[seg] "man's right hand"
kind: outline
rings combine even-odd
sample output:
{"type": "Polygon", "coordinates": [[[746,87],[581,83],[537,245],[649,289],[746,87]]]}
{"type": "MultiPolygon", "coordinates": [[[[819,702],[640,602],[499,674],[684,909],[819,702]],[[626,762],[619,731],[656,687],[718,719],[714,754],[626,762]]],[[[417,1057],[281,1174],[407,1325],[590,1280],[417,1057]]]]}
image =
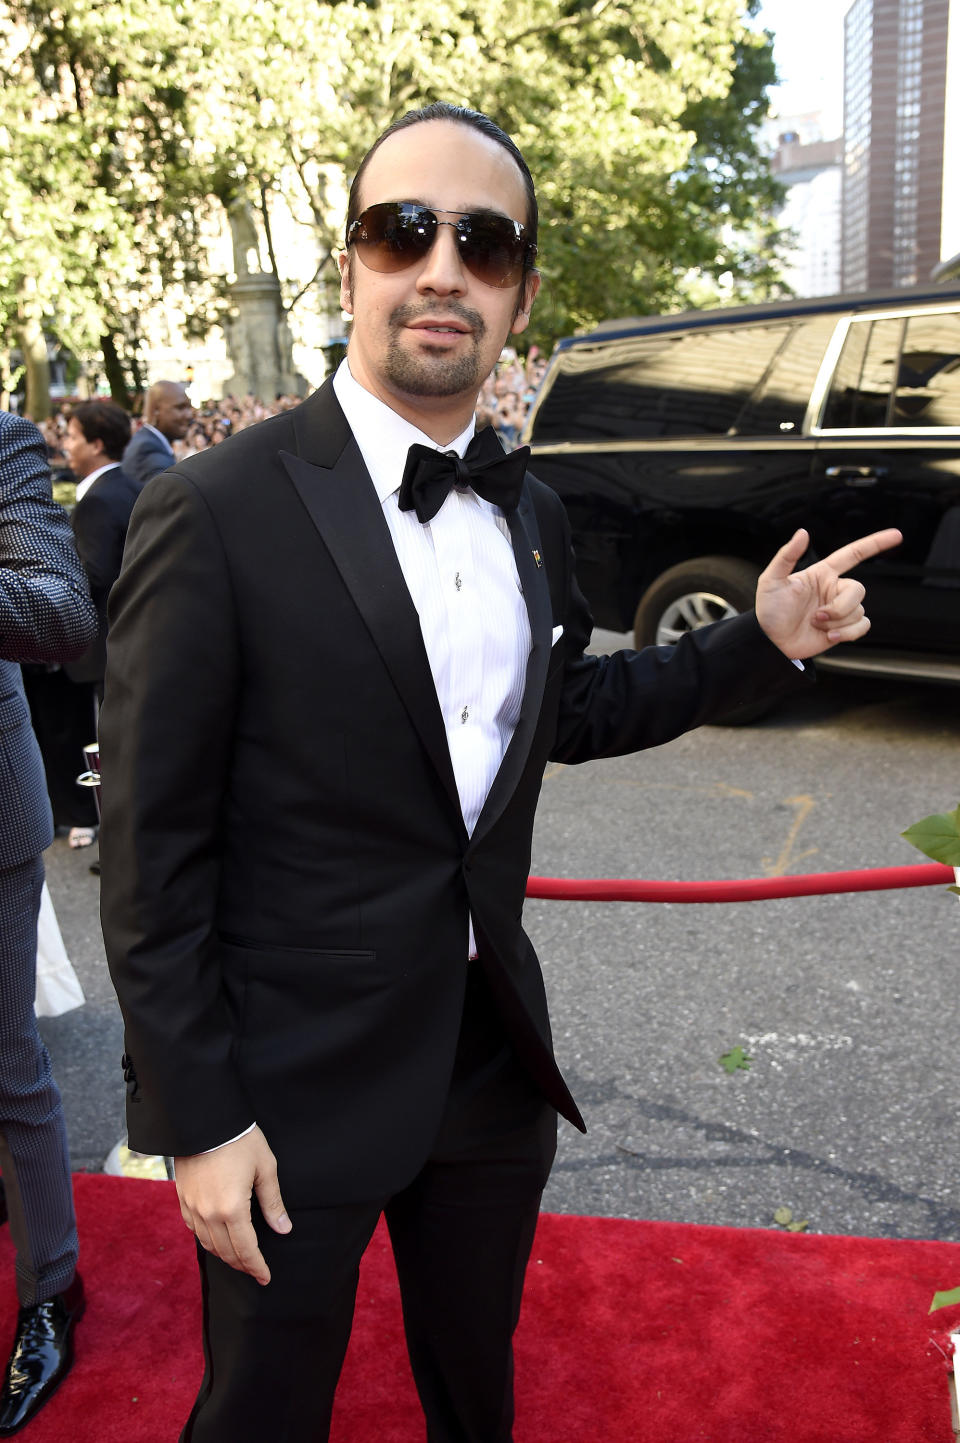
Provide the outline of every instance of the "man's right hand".
{"type": "Polygon", "coordinates": [[[203,1248],[234,1268],[248,1273],[264,1286],[270,1281],[270,1272],[258,1245],[251,1217],[250,1197],[255,1193],[265,1221],[276,1233],[285,1234],[293,1230],[279,1190],[276,1160],[259,1126],[252,1131],[212,1152],[175,1158],[175,1175],[182,1217],[203,1248]]]}

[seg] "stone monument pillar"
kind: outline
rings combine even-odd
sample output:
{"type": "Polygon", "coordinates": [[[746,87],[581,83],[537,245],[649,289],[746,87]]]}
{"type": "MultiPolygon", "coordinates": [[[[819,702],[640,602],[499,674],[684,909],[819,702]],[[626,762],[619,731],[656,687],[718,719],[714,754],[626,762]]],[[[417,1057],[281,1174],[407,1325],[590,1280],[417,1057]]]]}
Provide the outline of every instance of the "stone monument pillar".
{"type": "Polygon", "coordinates": [[[239,198],[226,210],[231,226],[236,280],[227,288],[236,313],[225,328],[228,351],[235,373],[225,381],[226,390],[237,396],[251,393],[264,402],[273,402],[277,394],[306,395],[306,381],[293,368],[292,339],[282,305],[279,280],[273,272],[261,268],[258,233],[252,208],[246,199],[239,198]]]}

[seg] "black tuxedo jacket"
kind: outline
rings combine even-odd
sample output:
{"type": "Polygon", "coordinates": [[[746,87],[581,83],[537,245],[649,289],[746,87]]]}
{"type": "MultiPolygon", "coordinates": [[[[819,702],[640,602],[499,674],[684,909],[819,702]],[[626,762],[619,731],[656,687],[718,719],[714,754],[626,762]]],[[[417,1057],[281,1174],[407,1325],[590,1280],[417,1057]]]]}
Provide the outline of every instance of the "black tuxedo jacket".
{"type": "Polygon", "coordinates": [[[76,547],[84,566],[98,618],[98,635],[82,657],[65,665],[64,670],[73,682],[102,682],[105,674],[106,654],[107,602],[110,591],[120,572],[126,534],[131,514],[141,486],[127,475],[120,465],[113,465],[96,479],[75,506],[71,519],[76,547]]]}
{"type": "Polygon", "coordinates": [[[129,1138],[135,1150],[180,1155],[215,1147],[257,1120],[277,1155],[285,1200],[290,1207],[383,1197],[407,1184],[429,1153],[446,1095],[461,1015],[470,911],[482,964],[516,1051],[547,1098],[578,1127],[583,1122],[553,1060],[541,968],[520,925],[535,809],[547,760],[575,762],[658,744],[738,703],[798,685],[801,674],[768,642],[751,615],[694,634],[676,648],[584,657],[592,623],[575,583],[567,520],[556,495],[530,477],[510,528],[533,637],[520,720],[472,837],[466,835],[436,694],[418,622],[376,494],[329,383],[297,409],[269,419],[151,481],[135,507],[120,579],[111,597],[106,694],[101,720],[103,927],[126,1027],[129,1138]]]}

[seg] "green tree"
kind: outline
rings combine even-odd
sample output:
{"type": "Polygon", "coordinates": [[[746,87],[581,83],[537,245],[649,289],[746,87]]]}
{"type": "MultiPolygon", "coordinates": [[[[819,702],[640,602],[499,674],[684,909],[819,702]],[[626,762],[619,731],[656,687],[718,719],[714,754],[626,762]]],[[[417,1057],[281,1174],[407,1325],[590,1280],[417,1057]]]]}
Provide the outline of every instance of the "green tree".
{"type": "MultiPolygon", "coordinates": [[[[482,108],[518,139],[537,181],[541,207],[541,264],[546,283],[528,337],[542,343],[610,315],[674,308],[723,275],[737,299],[764,295],[777,280],[774,212],[779,196],[755,142],[773,72],[769,37],[749,30],[741,0],[452,0],[344,0],[297,9],[266,0],[252,11],[235,0],[207,0],[202,27],[230,38],[218,52],[215,82],[202,88],[206,113],[200,129],[232,180],[251,187],[251,198],[281,194],[314,237],[308,274],[332,286],[347,186],[364,151],[386,125],[410,108],[441,98],[482,108]]],[[[288,298],[300,287],[286,277],[288,298]]]]}
{"type": "Polygon", "coordinates": [[[176,283],[192,292],[196,310],[210,303],[199,227],[205,208],[204,188],[193,162],[188,84],[202,53],[192,43],[183,8],[171,2],[91,5],[82,0],[3,0],[4,65],[0,74],[0,129],[8,160],[0,172],[0,322],[6,346],[16,336],[27,364],[28,408],[36,418],[46,414],[40,355],[45,352],[44,329],[51,329],[83,361],[99,355],[115,398],[126,404],[139,381],[140,312],[176,283]]]}
{"type": "MultiPolygon", "coordinates": [[[[706,97],[689,104],[681,119],[684,127],[696,137],[687,162],[674,187],[675,198],[690,220],[691,262],[705,278],[719,286],[721,276],[726,280],[724,295],[730,301],[747,302],[765,299],[783,291],[780,267],[784,237],[776,218],[787,191],[774,175],[758,135],[769,110],[767,91],[777,80],[771,34],[747,29],[736,40],[730,87],[722,98],[706,97]]],[[[759,0],[749,0],[746,13],[752,18],[759,12],[759,0]]],[[[678,299],[685,299],[682,285],[678,299]]]]}
{"type": "Polygon", "coordinates": [[[0,131],[11,161],[0,170],[0,326],[6,346],[16,331],[27,354],[50,325],[82,360],[100,354],[118,400],[137,384],[140,315],[175,284],[187,294],[192,325],[200,330],[223,313],[226,277],[208,276],[202,234],[204,221],[246,201],[259,212],[269,262],[278,273],[286,306],[336,311],[336,265],[347,189],[363,153],[386,125],[411,108],[442,98],[485,110],[516,138],[532,166],[541,204],[540,262],[545,283],[527,339],[541,344],[609,316],[674,308],[721,289],[738,299],[761,297],[777,283],[776,191],[755,140],[773,73],[769,38],[747,28],[756,0],[331,0],[292,8],[282,0],[136,0],[92,5],[86,0],[0,0],[6,50],[0,81],[0,131]],[[290,258],[273,245],[273,217],[282,201],[302,237],[290,258]]]}

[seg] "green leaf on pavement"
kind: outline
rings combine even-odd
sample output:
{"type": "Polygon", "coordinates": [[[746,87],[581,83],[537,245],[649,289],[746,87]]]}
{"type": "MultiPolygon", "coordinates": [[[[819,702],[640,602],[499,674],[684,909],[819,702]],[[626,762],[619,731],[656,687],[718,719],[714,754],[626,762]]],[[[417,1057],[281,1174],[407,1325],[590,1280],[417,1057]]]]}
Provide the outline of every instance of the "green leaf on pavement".
{"type": "Polygon", "coordinates": [[[934,1295],[929,1311],[931,1313],[945,1307],[960,1303],[960,1287],[947,1291],[938,1291],[934,1295]]]}
{"type": "Polygon", "coordinates": [[[722,1055],[719,1059],[720,1063],[728,1074],[732,1074],[738,1070],[749,1070],[752,1057],[744,1051],[743,1047],[737,1046],[722,1055]]]}
{"type": "Polygon", "coordinates": [[[785,1230],[795,1233],[804,1232],[809,1225],[809,1220],[805,1219],[801,1220],[795,1219],[791,1208],[785,1206],[776,1209],[774,1213],[774,1221],[785,1230]]]}
{"type": "Polygon", "coordinates": [[[924,854],[939,862],[952,867],[960,866],[960,805],[955,811],[945,814],[934,814],[909,827],[902,833],[903,837],[924,854]]]}

